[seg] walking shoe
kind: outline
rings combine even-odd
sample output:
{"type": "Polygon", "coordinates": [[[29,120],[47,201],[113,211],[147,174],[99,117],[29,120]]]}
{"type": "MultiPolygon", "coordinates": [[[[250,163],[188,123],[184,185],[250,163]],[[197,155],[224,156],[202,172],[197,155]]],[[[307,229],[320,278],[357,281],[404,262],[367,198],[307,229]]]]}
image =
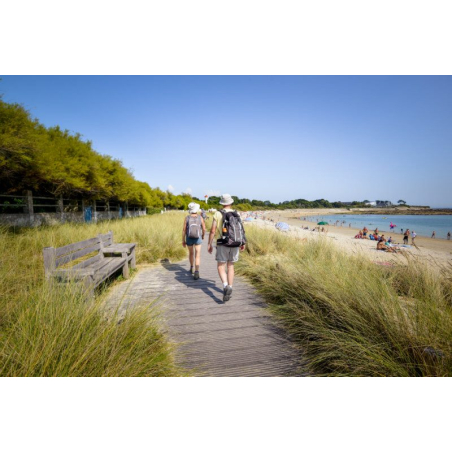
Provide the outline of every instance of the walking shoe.
{"type": "Polygon", "coordinates": [[[198,280],[200,276],[199,275],[199,271],[195,271],[194,274],[194,280],[198,280]]]}
{"type": "Polygon", "coordinates": [[[224,293],[223,302],[229,301],[231,297],[232,293],[232,287],[228,286],[227,285],[224,289],[224,293]]]}
{"type": "Polygon", "coordinates": [[[191,265],[190,270],[190,272],[193,276],[193,268],[191,265]]]}

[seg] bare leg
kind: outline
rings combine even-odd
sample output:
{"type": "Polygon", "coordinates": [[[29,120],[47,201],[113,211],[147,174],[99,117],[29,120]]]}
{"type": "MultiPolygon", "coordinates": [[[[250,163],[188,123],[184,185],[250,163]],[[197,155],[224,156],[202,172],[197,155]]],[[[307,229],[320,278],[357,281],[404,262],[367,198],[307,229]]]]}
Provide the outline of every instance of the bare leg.
{"type": "Polygon", "coordinates": [[[189,258],[190,266],[193,267],[194,261],[194,246],[188,246],[189,254],[189,258]]]}
{"type": "Polygon", "coordinates": [[[227,270],[228,268],[227,275],[228,285],[232,287],[234,278],[234,263],[232,262],[227,262],[227,270]]]}
{"type": "Polygon", "coordinates": [[[224,262],[217,262],[218,272],[221,280],[223,284],[228,282],[228,277],[226,273],[226,263],[224,262]]]}
{"type": "Polygon", "coordinates": [[[195,270],[198,271],[199,271],[201,256],[201,246],[203,245],[194,245],[193,247],[195,250],[195,270]]]}

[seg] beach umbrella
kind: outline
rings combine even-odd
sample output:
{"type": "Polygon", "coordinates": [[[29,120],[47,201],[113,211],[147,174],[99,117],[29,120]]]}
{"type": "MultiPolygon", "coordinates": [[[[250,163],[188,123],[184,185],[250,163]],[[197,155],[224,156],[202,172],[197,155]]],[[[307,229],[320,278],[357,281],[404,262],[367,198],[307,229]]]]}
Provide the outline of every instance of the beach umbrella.
{"type": "Polygon", "coordinates": [[[319,225],[327,225],[330,223],[323,221],[316,223],[319,225]]]}
{"type": "Polygon", "coordinates": [[[284,222],[277,222],[275,226],[278,230],[283,231],[288,231],[290,228],[288,224],[284,222]]]}

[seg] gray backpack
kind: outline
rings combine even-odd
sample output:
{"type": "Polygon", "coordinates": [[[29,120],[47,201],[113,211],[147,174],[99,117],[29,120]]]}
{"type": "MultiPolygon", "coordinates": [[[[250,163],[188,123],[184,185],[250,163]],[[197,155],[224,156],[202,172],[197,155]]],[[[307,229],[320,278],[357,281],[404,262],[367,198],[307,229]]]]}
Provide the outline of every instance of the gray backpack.
{"type": "Polygon", "coordinates": [[[186,220],[186,237],[194,239],[201,238],[202,234],[202,224],[201,219],[199,216],[193,217],[189,215],[186,220]]]}
{"type": "Polygon", "coordinates": [[[239,247],[246,244],[246,238],[244,228],[242,223],[241,218],[237,211],[227,212],[224,210],[220,210],[223,217],[223,227],[221,237],[217,240],[217,244],[226,246],[227,247],[239,247]]]}

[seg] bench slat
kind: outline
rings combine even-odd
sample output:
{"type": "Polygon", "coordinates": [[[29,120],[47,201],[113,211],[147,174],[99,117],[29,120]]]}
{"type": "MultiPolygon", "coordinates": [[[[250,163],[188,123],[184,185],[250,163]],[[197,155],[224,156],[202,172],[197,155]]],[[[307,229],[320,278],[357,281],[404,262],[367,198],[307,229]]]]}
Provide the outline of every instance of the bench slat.
{"type": "Polygon", "coordinates": [[[76,269],[85,268],[97,262],[98,261],[102,260],[102,255],[100,254],[97,255],[92,257],[78,264],[73,266],[72,268],[76,269]]]}
{"type": "Polygon", "coordinates": [[[91,246],[72,253],[56,259],[56,267],[58,267],[72,261],[89,254],[95,251],[99,251],[100,249],[100,244],[96,244],[91,246]]]}
{"type": "Polygon", "coordinates": [[[97,285],[99,284],[110,276],[122,267],[127,264],[125,263],[126,259],[122,258],[112,258],[112,260],[107,266],[103,267],[100,271],[96,272],[94,276],[95,280],[95,284],[97,285]]]}
{"type": "Polygon", "coordinates": [[[98,243],[100,244],[100,240],[99,237],[94,237],[96,238],[93,238],[78,242],[71,244],[58,248],[56,248],[56,257],[58,258],[68,253],[82,249],[98,243]]]}
{"type": "Polygon", "coordinates": [[[116,259],[114,258],[105,258],[89,267],[91,268],[90,269],[94,270],[95,274],[99,272],[102,268],[108,265],[112,260],[112,259],[116,259]]]}

